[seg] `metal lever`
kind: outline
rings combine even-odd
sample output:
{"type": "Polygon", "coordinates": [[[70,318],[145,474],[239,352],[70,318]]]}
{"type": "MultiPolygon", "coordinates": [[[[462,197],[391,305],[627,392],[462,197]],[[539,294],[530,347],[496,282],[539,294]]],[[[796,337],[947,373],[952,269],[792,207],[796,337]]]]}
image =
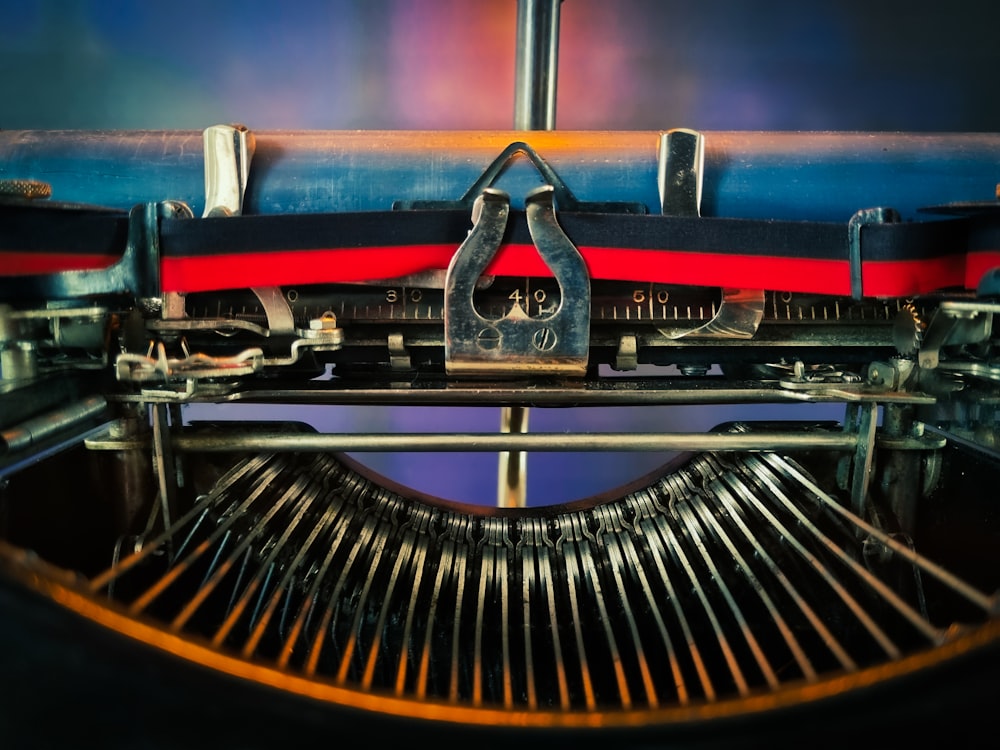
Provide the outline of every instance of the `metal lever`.
{"type": "Polygon", "coordinates": [[[701,203],[704,167],[705,138],[701,133],[687,129],[673,129],[662,134],[659,141],[658,180],[662,214],[670,216],[686,216],[699,217],[701,213],[701,203]]]}
{"type": "MultiPolygon", "coordinates": [[[[658,183],[662,215],[700,218],[704,173],[705,136],[699,132],[686,129],[673,129],[662,134],[660,138],[658,168],[658,183]]],[[[668,327],[657,327],[658,331],[668,339],[701,338],[749,339],[754,336],[763,317],[765,295],[762,289],[721,289],[722,297],[718,310],[711,320],[694,329],[672,329],[668,327]]]]}
{"type": "MultiPolygon", "coordinates": [[[[210,126],[203,131],[205,192],[206,197],[203,218],[214,217],[239,216],[243,214],[243,204],[250,173],[250,167],[255,151],[255,136],[247,127],[241,124],[210,126]]],[[[269,334],[295,335],[294,318],[281,290],[276,287],[253,287],[252,291],[257,297],[266,315],[269,334]]]]}
{"type": "Polygon", "coordinates": [[[584,260],[556,221],[552,186],[545,185],[529,193],[525,198],[528,228],[539,254],[553,274],[560,289],[560,305],[551,315],[530,318],[518,302],[502,319],[486,319],[476,310],[473,295],[478,280],[498,251],[505,232],[510,210],[509,196],[505,192],[490,188],[483,191],[473,207],[473,229],[454,255],[447,271],[445,287],[445,327],[446,369],[451,374],[499,375],[504,374],[546,374],[585,375],[589,353],[590,305],[590,279],[584,260]]]}

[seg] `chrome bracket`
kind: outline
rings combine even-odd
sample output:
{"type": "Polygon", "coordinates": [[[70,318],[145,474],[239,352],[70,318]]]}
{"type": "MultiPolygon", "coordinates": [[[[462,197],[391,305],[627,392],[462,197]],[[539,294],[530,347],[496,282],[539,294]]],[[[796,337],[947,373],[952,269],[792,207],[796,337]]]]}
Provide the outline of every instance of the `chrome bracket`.
{"type": "MultiPolygon", "coordinates": [[[[700,218],[704,176],[705,136],[697,131],[686,129],[673,129],[660,134],[658,155],[658,186],[662,216],[700,218]]],[[[722,288],[722,299],[719,308],[711,320],[694,329],[674,329],[667,327],[657,327],[658,331],[669,340],[713,338],[734,339],[752,339],[763,317],[765,295],[763,290],[722,288]]]]}
{"type": "MultiPolygon", "coordinates": [[[[250,173],[250,166],[255,150],[255,139],[251,131],[243,124],[209,126],[203,132],[205,203],[202,218],[237,216],[242,215],[245,193],[250,173]]],[[[291,310],[280,289],[276,287],[255,287],[250,290],[256,295],[266,315],[269,330],[273,334],[293,334],[295,326],[291,310]]]]}
{"type": "Polygon", "coordinates": [[[444,323],[445,329],[446,369],[449,374],[497,375],[502,374],[546,374],[585,375],[589,354],[590,312],[590,277],[583,258],[558,224],[554,210],[552,186],[545,185],[529,193],[525,198],[528,228],[539,255],[553,274],[560,289],[560,303],[556,311],[542,317],[530,317],[518,303],[501,319],[487,319],[476,310],[473,296],[479,279],[499,249],[505,233],[510,210],[508,193],[491,188],[485,189],[472,207],[473,228],[452,259],[446,274],[444,323]]]}
{"type": "Polygon", "coordinates": [[[848,225],[848,242],[850,273],[850,287],[852,299],[860,301],[863,297],[862,231],[867,225],[897,223],[901,221],[901,215],[895,209],[886,207],[875,207],[858,210],[851,218],[848,225]]]}
{"type": "Polygon", "coordinates": [[[238,215],[242,213],[246,186],[248,182],[250,165],[255,149],[255,140],[253,135],[243,124],[210,126],[203,131],[205,198],[203,217],[238,215]]]}
{"type": "Polygon", "coordinates": [[[682,216],[699,217],[700,213],[704,168],[704,136],[696,131],[685,129],[674,129],[661,134],[659,141],[658,170],[658,184],[661,206],[661,214],[669,216],[682,216]]]}

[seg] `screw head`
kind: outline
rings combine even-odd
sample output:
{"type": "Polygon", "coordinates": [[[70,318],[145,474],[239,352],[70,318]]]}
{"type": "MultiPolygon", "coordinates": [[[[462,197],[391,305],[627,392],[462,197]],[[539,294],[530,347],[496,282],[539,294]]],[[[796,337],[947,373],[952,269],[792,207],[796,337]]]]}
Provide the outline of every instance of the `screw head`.
{"type": "Polygon", "coordinates": [[[493,350],[500,347],[501,337],[499,331],[494,328],[484,328],[479,331],[476,338],[477,343],[479,347],[485,350],[493,350]]]}
{"type": "Polygon", "coordinates": [[[532,337],[532,343],[535,348],[540,351],[549,351],[553,349],[557,342],[557,334],[550,328],[543,327],[535,331],[532,337]]]}

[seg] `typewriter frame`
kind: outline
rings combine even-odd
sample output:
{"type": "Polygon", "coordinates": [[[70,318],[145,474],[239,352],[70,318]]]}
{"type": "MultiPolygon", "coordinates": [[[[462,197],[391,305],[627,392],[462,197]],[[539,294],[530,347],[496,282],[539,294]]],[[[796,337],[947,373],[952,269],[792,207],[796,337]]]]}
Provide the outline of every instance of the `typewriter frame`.
{"type": "MultiPolygon", "coordinates": [[[[988,730],[999,645],[997,512],[987,490],[1000,477],[996,313],[1000,311],[1000,266],[995,249],[1000,138],[992,135],[656,133],[602,134],[547,133],[553,114],[522,95],[513,133],[254,133],[242,125],[213,126],[202,133],[0,133],[1,235],[16,238],[46,236],[46,225],[63,227],[58,240],[15,255],[23,269],[0,276],[0,484],[0,599],[8,616],[1,629],[8,679],[24,687],[2,709],[15,735],[31,737],[56,705],[65,722],[45,734],[70,737],[99,717],[105,747],[131,747],[135,737],[158,747],[351,739],[402,742],[417,735],[484,746],[599,740],[650,746],[715,747],[738,740],[793,747],[821,727],[823,745],[857,739],[970,738],[988,730]],[[307,456],[396,449],[499,452],[497,511],[444,507],[477,518],[581,517],[661,482],[691,483],[684,466],[718,455],[800,455],[819,476],[817,492],[848,517],[866,565],[902,559],[964,598],[954,627],[932,630],[932,644],[861,666],[689,702],[526,707],[464,695],[426,697],[372,686],[360,672],[345,680],[287,669],[150,614],[110,591],[121,564],[212,492],[237,459],[260,454],[307,456]],[[446,262],[390,273],[371,261],[352,277],[340,254],[327,271],[235,284],[172,282],[173,230],[190,228],[208,258],[235,235],[286,231],[314,220],[393,222],[413,233],[421,216],[450,213],[462,219],[444,244],[446,262]],[[180,406],[190,404],[495,405],[505,416],[500,431],[487,434],[322,433],[296,423],[190,424],[180,406]],[[523,425],[528,408],[739,403],[843,403],[843,421],[726,425],[707,433],[538,434],[523,425]],[[609,496],[542,512],[524,509],[523,455],[565,449],[682,452],[667,470],[609,496]],[[641,235],[662,229],[705,243],[704,227],[716,226],[732,254],[723,260],[709,252],[685,267],[672,258],[649,278],[595,274],[601,258],[570,221],[577,217],[641,235]],[[837,291],[807,287],[788,294],[723,267],[757,258],[787,233],[828,229],[840,230],[837,291]],[[934,273],[960,263],[973,268],[960,281],[892,293],[872,285],[872,236],[912,231],[895,246],[927,241],[934,273]],[[394,314],[352,315],[330,303],[311,310],[298,295],[368,303],[411,292],[437,300],[439,312],[399,324],[394,314]],[[524,287],[560,301],[555,311],[510,297],[503,268],[528,268],[498,248],[533,244],[546,270],[524,287]],[[712,306],[685,319],[631,320],[657,293],[712,306]],[[91,223],[106,228],[103,251],[56,257],[91,223]],[[197,298],[234,310],[250,299],[250,314],[202,315],[197,298]],[[344,206],[377,180],[383,205],[344,206]],[[923,238],[927,215],[952,217],[946,235],[923,238]],[[768,205],[775,185],[792,182],[802,193],[768,205]],[[841,321],[842,308],[874,319],[841,321]],[[436,191],[412,176],[436,176],[436,191]],[[102,183],[109,166],[123,179],[102,183]]],[[[697,488],[676,503],[708,530],[715,503],[697,488]]],[[[543,54],[533,86],[537,95],[553,63],[543,54]]],[[[415,503],[436,503],[400,488],[415,503]]]]}

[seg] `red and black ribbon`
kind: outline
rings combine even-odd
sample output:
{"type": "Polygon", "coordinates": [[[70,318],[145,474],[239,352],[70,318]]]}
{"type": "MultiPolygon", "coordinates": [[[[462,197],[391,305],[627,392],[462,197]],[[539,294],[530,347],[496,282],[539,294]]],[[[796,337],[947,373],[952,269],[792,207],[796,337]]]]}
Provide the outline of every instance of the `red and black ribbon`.
{"type": "MultiPolygon", "coordinates": [[[[159,220],[158,233],[160,282],[163,292],[195,292],[244,287],[299,285],[389,279],[446,267],[472,226],[468,210],[409,210],[346,213],[259,215],[159,220]]],[[[852,262],[846,223],[563,212],[557,216],[561,227],[582,254],[592,278],[718,287],[754,288],[836,295],[851,294],[852,262]]],[[[983,275],[1000,266],[1000,221],[991,215],[925,221],[878,223],[865,226],[861,233],[860,271],[864,296],[905,297],[951,288],[974,289],[983,275]]],[[[48,297],[46,279],[71,270],[98,271],[120,261],[129,235],[127,215],[117,213],[4,208],[0,212],[0,298],[48,297]]],[[[551,275],[532,244],[523,211],[512,211],[503,241],[487,273],[510,276],[542,276],[551,275]]]]}

